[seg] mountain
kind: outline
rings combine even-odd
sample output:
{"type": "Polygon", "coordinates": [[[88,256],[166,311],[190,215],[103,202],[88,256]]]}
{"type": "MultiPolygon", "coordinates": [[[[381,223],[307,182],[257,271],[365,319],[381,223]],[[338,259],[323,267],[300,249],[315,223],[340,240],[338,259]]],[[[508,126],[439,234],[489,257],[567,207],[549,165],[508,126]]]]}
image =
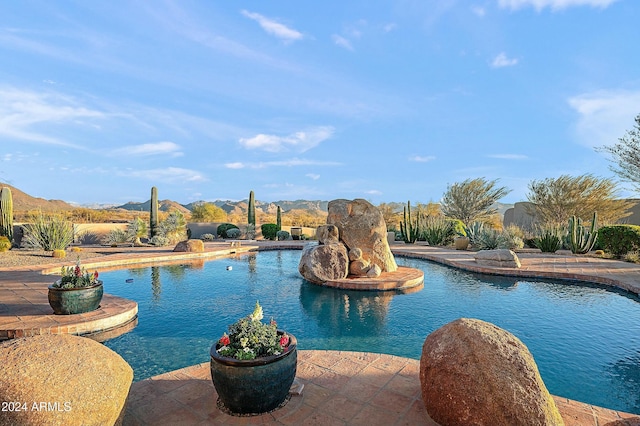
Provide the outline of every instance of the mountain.
{"type": "MultiPolygon", "coordinates": [[[[169,212],[173,210],[177,210],[183,213],[190,213],[190,209],[174,201],[168,200],[158,200],[158,211],[169,212]]],[[[129,202],[123,205],[113,207],[113,209],[122,209],[132,211],[140,211],[149,212],[150,208],[150,199],[145,202],[129,202]]]]}
{"type": "Polygon", "coordinates": [[[48,200],[41,198],[33,197],[14,187],[6,183],[0,183],[0,187],[8,187],[11,191],[13,203],[13,208],[14,212],[25,212],[31,210],[53,211],[72,210],[76,207],[66,202],[59,200],[48,200]]]}

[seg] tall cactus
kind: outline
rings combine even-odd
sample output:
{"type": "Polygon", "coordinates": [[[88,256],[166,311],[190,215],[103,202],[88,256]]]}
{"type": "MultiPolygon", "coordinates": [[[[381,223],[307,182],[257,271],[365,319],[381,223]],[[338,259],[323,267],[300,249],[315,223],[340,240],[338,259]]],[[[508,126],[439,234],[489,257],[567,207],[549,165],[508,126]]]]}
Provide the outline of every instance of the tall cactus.
{"type": "Polygon", "coordinates": [[[420,223],[420,215],[417,216],[415,222],[411,219],[411,210],[410,201],[408,201],[407,206],[404,207],[403,212],[403,219],[400,223],[401,232],[403,239],[406,243],[413,243],[417,240],[419,227],[420,223]]]}
{"type": "Polygon", "coordinates": [[[249,197],[248,212],[248,224],[254,225],[255,227],[256,223],[256,215],[255,206],[254,191],[252,190],[251,189],[249,197]]]}
{"type": "Polygon", "coordinates": [[[277,206],[276,222],[278,230],[279,232],[282,228],[281,206],[277,206]]]}
{"type": "Polygon", "coordinates": [[[7,187],[3,187],[0,191],[0,236],[6,236],[9,241],[11,242],[13,238],[13,204],[11,190],[7,187]]]}
{"type": "Polygon", "coordinates": [[[589,252],[593,247],[596,241],[597,233],[597,213],[594,211],[590,229],[588,232],[582,224],[582,220],[574,215],[569,218],[569,234],[571,247],[571,251],[575,254],[584,254],[589,252]]]}
{"type": "Polygon", "coordinates": [[[150,227],[149,225],[150,239],[157,235],[158,231],[158,194],[157,189],[155,186],[151,188],[150,213],[150,227]]]}

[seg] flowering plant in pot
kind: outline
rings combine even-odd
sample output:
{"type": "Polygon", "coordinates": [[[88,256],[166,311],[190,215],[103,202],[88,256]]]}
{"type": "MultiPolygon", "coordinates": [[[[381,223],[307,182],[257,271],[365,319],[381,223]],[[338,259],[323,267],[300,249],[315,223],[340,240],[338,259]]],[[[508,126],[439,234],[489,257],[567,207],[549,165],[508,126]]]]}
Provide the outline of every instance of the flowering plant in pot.
{"type": "Polygon", "coordinates": [[[97,278],[99,275],[97,271],[90,273],[82,266],[79,257],[76,266],[61,267],[61,278],[49,286],[48,298],[50,306],[54,309],[54,313],[59,314],[74,314],[88,312],[97,309],[103,296],[103,282],[97,278]]]}
{"type": "Polygon", "coordinates": [[[211,374],[214,386],[219,396],[218,403],[219,407],[230,414],[258,414],[274,410],[286,402],[296,372],[297,362],[296,337],[279,329],[273,319],[268,323],[263,323],[263,309],[257,301],[253,313],[240,319],[228,327],[228,331],[211,348],[211,374]]]}

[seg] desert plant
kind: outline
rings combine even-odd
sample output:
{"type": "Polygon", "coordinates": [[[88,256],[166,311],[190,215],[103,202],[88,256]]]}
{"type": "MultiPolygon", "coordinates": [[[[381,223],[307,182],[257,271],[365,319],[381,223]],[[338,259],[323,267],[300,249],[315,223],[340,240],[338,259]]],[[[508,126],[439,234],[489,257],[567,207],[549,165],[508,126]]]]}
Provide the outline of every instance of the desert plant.
{"type": "Polygon", "coordinates": [[[157,235],[158,231],[158,194],[157,189],[155,186],[151,188],[150,211],[149,234],[151,238],[157,235]]]}
{"type": "Polygon", "coordinates": [[[409,200],[404,208],[403,219],[400,223],[400,231],[403,239],[405,243],[413,243],[417,240],[420,226],[420,214],[416,215],[415,221],[412,220],[411,211],[411,205],[409,200]]]}
{"type": "Polygon", "coordinates": [[[597,235],[597,213],[594,212],[590,229],[588,232],[582,224],[582,220],[572,215],[569,219],[569,226],[568,230],[570,238],[570,245],[571,251],[575,254],[584,254],[589,252],[593,247],[596,241],[597,235]]]}
{"type": "Polygon", "coordinates": [[[562,247],[563,236],[566,234],[563,228],[559,226],[549,225],[544,226],[539,226],[536,230],[536,235],[534,238],[534,245],[543,252],[554,253],[562,247]]]}
{"type": "Polygon", "coordinates": [[[503,241],[502,233],[494,229],[488,227],[484,227],[478,236],[475,246],[481,250],[491,250],[499,248],[503,241]]]}
{"type": "Polygon", "coordinates": [[[246,239],[250,239],[251,240],[255,239],[256,236],[255,225],[249,224],[247,224],[245,230],[245,235],[246,239]]]}
{"type": "Polygon", "coordinates": [[[290,233],[287,231],[283,230],[279,230],[276,234],[276,237],[278,241],[288,240],[290,237],[290,233]]]}
{"type": "Polygon", "coordinates": [[[227,238],[229,238],[233,239],[238,238],[241,234],[241,233],[240,229],[236,228],[232,228],[232,229],[227,230],[226,235],[227,233],[227,238]]]}
{"type": "Polygon", "coordinates": [[[63,249],[57,249],[52,251],[52,257],[57,258],[65,258],[66,256],[66,251],[63,249]]]}
{"type": "Polygon", "coordinates": [[[147,227],[145,222],[141,218],[137,217],[132,221],[128,223],[127,229],[128,239],[132,241],[134,245],[138,246],[142,245],[140,238],[147,236],[147,227]]]}
{"type": "Polygon", "coordinates": [[[158,234],[165,237],[169,240],[169,244],[177,242],[186,239],[186,221],[183,214],[179,210],[172,210],[169,214],[166,219],[161,222],[158,226],[159,230],[158,234]]]}
{"type": "Polygon", "coordinates": [[[228,238],[227,234],[227,230],[232,229],[237,229],[239,228],[235,225],[230,223],[223,223],[217,226],[216,234],[222,238],[228,238]]]}
{"type": "Polygon", "coordinates": [[[65,249],[73,241],[74,231],[72,223],[67,220],[62,214],[44,214],[39,211],[30,217],[30,223],[25,226],[25,233],[24,240],[26,245],[38,248],[47,251],[52,251],[58,249],[65,249]]]}
{"type": "Polygon", "coordinates": [[[254,192],[255,191],[251,190],[249,195],[248,210],[248,224],[256,225],[256,220],[255,201],[254,192]]]}
{"type": "Polygon", "coordinates": [[[598,245],[606,252],[611,254],[616,257],[624,256],[627,252],[640,251],[640,226],[634,225],[610,225],[608,226],[604,226],[598,230],[598,245]]]}
{"type": "Polygon", "coordinates": [[[468,179],[463,182],[450,185],[443,196],[441,203],[441,209],[446,217],[458,219],[467,224],[477,220],[487,219],[498,211],[491,206],[501,198],[511,192],[505,187],[496,187],[497,180],[488,181],[484,178],[477,178],[472,180],[468,179]]]}
{"type": "Polygon", "coordinates": [[[102,240],[102,244],[113,246],[119,244],[123,244],[129,242],[129,234],[125,230],[121,229],[113,229],[104,236],[102,240]]]}
{"type": "Polygon", "coordinates": [[[277,229],[277,224],[272,223],[268,223],[266,224],[262,224],[261,227],[262,234],[263,238],[271,240],[275,240],[276,239],[277,229]]]}
{"type": "Polygon", "coordinates": [[[479,238],[484,228],[484,224],[479,221],[474,221],[469,225],[464,227],[464,234],[468,237],[471,246],[477,246],[479,238]]]}
{"type": "Polygon", "coordinates": [[[516,225],[510,225],[502,230],[501,241],[499,248],[506,248],[511,250],[520,249],[524,247],[524,234],[522,230],[516,225]]]}
{"type": "Polygon", "coordinates": [[[6,236],[10,243],[13,239],[13,201],[11,191],[9,187],[3,187],[0,191],[0,236],[6,236]]]}
{"type": "Polygon", "coordinates": [[[227,214],[222,208],[218,206],[213,203],[205,202],[201,202],[196,204],[192,207],[191,216],[191,222],[221,222],[227,220],[227,214]]]}
{"type": "Polygon", "coordinates": [[[155,246],[166,246],[170,244],[170,240],[166,236],[158,234],[150,239],[150,243],[155,246]]]}
{"type": "Polygon", "coordinates": [[[204,241],[214,241],[215,237],[214,235],[209,233],[206,233],[201,235],[200,239],[204,241]]]}
{"type": "Polygon", "coordinates": [[[452,243],[455,233],[453,222],[441,216],[428,216],[424,222],[420,235],[429,245],[436,246],[443,246],[452,243]]]}
{"type": "Polygon", "coordinates": [[[278,227],[278,231],[280,231],[282,228],[282,214],[281,207],[279,206],[277,206],[276,219],[276,223],[278,227]]]}
{"type": "Polygon", "coordinates": [[[4,252],[8,251],[11,247],[11,243],[7,237],[5,236],[0,236],[0,252],[4,252]]]}

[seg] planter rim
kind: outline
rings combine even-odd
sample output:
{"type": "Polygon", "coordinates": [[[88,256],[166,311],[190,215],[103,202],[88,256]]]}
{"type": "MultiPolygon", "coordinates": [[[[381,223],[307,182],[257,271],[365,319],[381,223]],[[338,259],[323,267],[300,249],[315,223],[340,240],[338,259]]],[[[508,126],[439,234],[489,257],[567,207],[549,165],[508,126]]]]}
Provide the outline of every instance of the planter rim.
{"type": "Polygon", "coordinates": [[[241,360],[234,358],[222,356],[216,351],[220,346],[218,342],[212,345],[210,349],[210,355],[212,359],[221,364],[232,366],[256,366],[268,364],[288,356],[296,350],[297,344],[297,340],[295,336],[282,330],[277,330],[278,335],[287,334],[289,337],[289,343],[282,353],[278,355],[273,355],[257,358],[250,360],[241,360]]]}
{"type": "Polygon", "coordinates": [[[77,290],[90,289],[98,287],[103,285],[103,281],[101,280],[97,280],[97,283],[91,286],[78,287],[70,288],[62,288],[54,287],[55,284],[60,282],[60,280],[56,280],[54,283],[49,285],[48,288],[49,290],[62,291],[72,291],[77,290]]]}

